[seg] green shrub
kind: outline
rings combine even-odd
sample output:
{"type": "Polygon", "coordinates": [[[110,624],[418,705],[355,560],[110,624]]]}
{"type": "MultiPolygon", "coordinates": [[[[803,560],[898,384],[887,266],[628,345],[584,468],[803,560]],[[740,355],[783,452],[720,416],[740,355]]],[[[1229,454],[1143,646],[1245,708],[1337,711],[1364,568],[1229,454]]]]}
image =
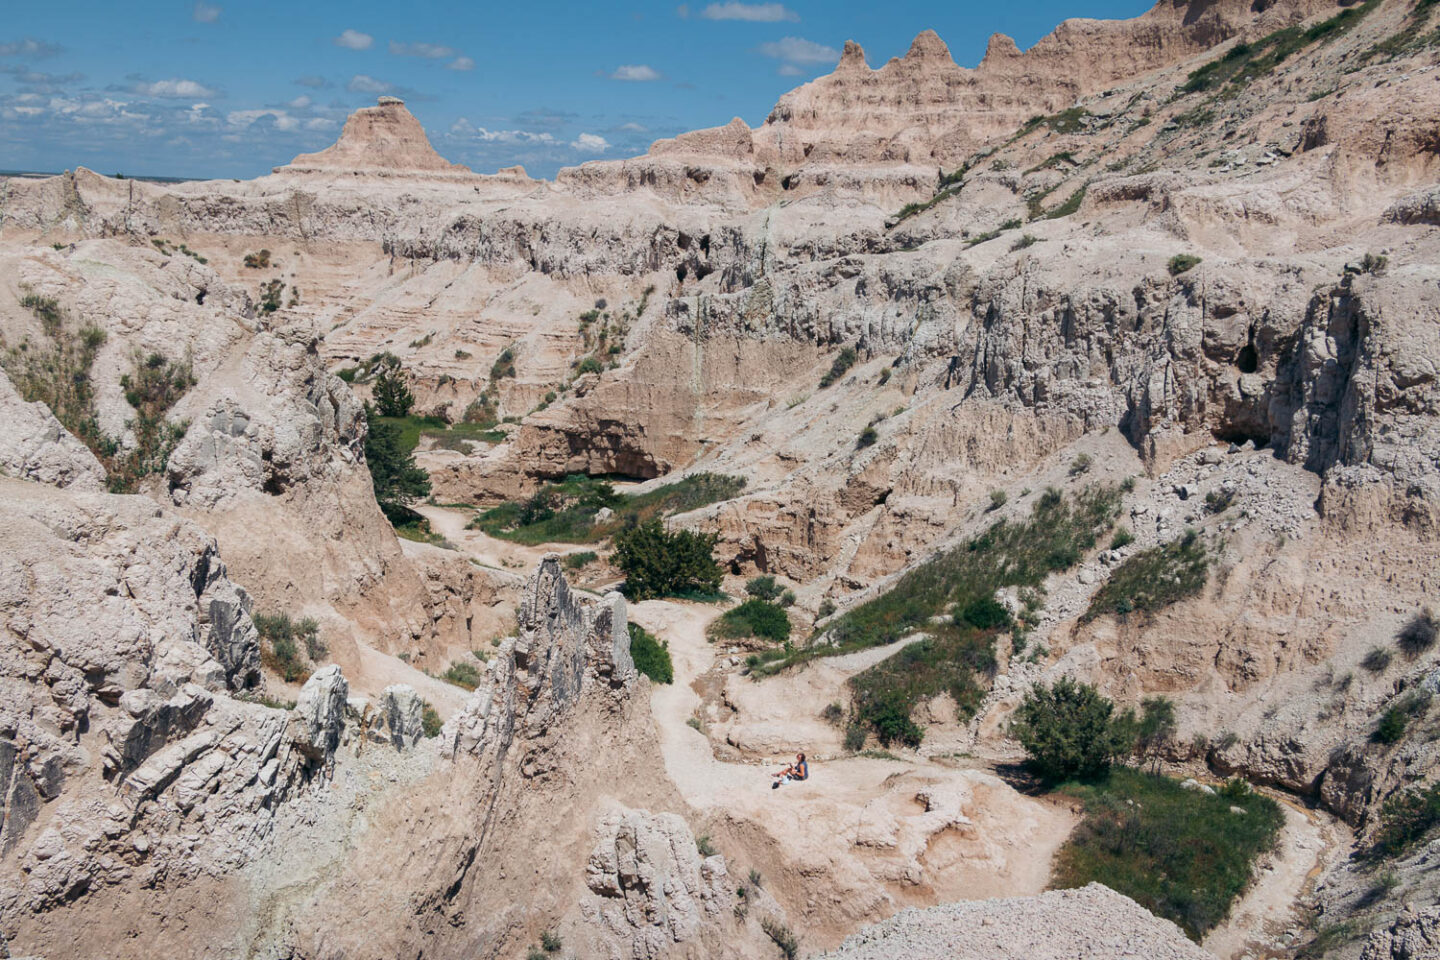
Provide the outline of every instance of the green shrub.
{"type": "Polygon", "coordinates": [[[674,683],[673,662],[668,647],[668,642],[662,642],[638,624],[630,623],[628,627],[629,631],[631,657],[638,671],[648,677],[654,682],[668,685],[674,683]]]}
{"type": "Polygon", "coordinates": [[[1093,779],[1108,773],[1112,760],[1128,751],[1134,740],[1134,731],[1123,717],[1115,716],[1113,703],[1089,685],[1062,676],[1052,687],[1035,686],[1028,692],[1012,718],[1011,731],[1028,753],[1030,767],[1044,781],[1054,783],[1075,779],[1093,779]]]}
{"type": "Polygon", "coordinates": [[[1177,276],[1190,270],[1202,262],[1202,257],[1189,254],[1178,254],[1170,258],[1167,265],[1169,273],[1173,276],[1177,276]]]}
{"type": "Polygon", "coordinates": [[[1397,634],[1397,640],[1401,649],[1407,656],[1414,657],[1434,646],[1440,629],[1432,610],[1427,607],[1415,615],[1397,634]]]}
{"type": "Polygon", "coordinates": [[[1036,237],[1028,233],[1023,235],[1012,243],[1011,250],[1018,251],[1030,247],[1039,241],[1036,237]]]}
{"type": "Polygon", "coordinates": [[[825,597],[819,605],[817,611],[817,618],[823,619],[834,614],[837,608],[833,600],[825,597]]]}
{"type": "Polygon", "coordinates": [[[540,936],[540,944],[543,950],[547,953],[553,953],[558,952],[562,949],[563,945],[562,941],[558,934],[548,931],[543,931],[540,936]]]}
{"type": "Polygon", "coordinates": [[[1134,536],[1127,527],[1119,526],[1115,531],[1110,542],[1110,550],[1118,550],[1134,542],[1134,536]]]}
{"type": "Polygon", "coordinates": [[[897,691],[887,691],[877,696],[862,695],[859,716],[868,724],[883,745],[889,747],[894,741],[913,748],[919,746],[925,733],[910,717],[911,708],[905,697],[897,691]]]}
{"type": "Polygon", "coordinates": [[[1008,501],[1008,494],[1003,490],[997,489],[990,491],[989,497],[990,503],[986,511],[993,511],[1002,508],[1008,501]]]}
{"type": "Polygon", "coordinates": [[[1379,859],[1403,856],[1421,841],[1440,821],[1440,783],[1434,783],[1426,787],[1410,789],[1393,795],[1383,804],[1379,818],[1379,826],[1372,838],[1368,853],[1372,858],[1379,859]]]}
{"type": "Polygon", "coordinates": [[[858,359],[858,355],[854,348],[846,345],[834,359],[831,367],[821,378],[819,385],[822,389],[828,387],[837,381],[854,366],[858,359]]]}
{"type": "Polygon", "coordinates": [[[798,957],[799,949],[798,939],[789,927],[769,917],[764,917],[761,921],[762,929],[776,945],[787,960],[794,960],[798,957]]]}
{"type": "Polygon", "coordinates": [[[1421,689],[1411,691],[1392,704],[1382,715],[1372,735],[1372,740],[1378,743],[1389,745],[1397,743],[1402,739],[1411,719],[1423,717],[1428,710],[1431,703],[1432,697],[1429,691],[1421,689]]]}
{"type": "Polygon", "coordinates": [[[1011,622],[1011,616],[1008,609],[1003,604],[991,597],[981,597],[969,602],[961,613],[961,620],[980,630],[987,630],[1008,627],[1011,622]]]}
{"type": "Polygon", "coordinates": [[[878,433],[873,425],[867,425],[862,431],[857,439],[856,444],[857,449],[863,449],[873,445],[878,441],[878,433]]]}
{"type": "Polygon", "coordinates": [[[474,690],[479,684],[483,676],[480,667],[470,660],[460,660],[451,663],[440,679],[467,690],[474,690]]]}
{"type": "Polygon", "coordinates": [[[587,550],[565,555],[562,562],[564,567],[569,570],[579,570],[595,562],[598,558],[596,552],[587,550]]]}
{"type": "Polygon", "coordinates": [[[697,852],[703,857],[708,857],[713,856],[717,852],[708,834],[703,834],[696,838],[696,842],[697,852]]]}
{"type": "Polygon", "coordinates": [[[492,386],[507,377],[512,378],[516,377],[515,356],[512,347],[505,347],[497,356],[490,371],[490,379],[492,386]]]}
{"type": "Polygon", "coordinates": [[[849,752],[857,752],[863,749],[868,733],[867,727],[861,723],[852,723],[846,727],[844,739],[844,749],[849,752]]]}
{"type": "Polygon", "coordinates": [[[325,648],[318,638],[318,623],[309,617],[294,622],[289,615],[284,613],[271,614],[257,613],[251,618],[262,641],[261,654],[263,664],[289,683],[303,683],[309,676],[307,665],[301,654],[302,643],[314,660],[325,654],[325,648]]]}
{"type": "Polygon", "coordinates": [[[1285,820],[1277,802],[1252,791],[1240,796],[1209,795],[1184,789],[1176,780],[1117,767],[1106,780],[1090,786],[1070,785],[1063,792],[1082,800],[1086,816],[1056,857],[1052,887],[1078,888],[1096,880],[1133,899],[1158,916],[1174,921],[1195,941],[1224,920],[1234,902],[1250,886],[1255,859],[1273,847],[1285,820]]]}
{"type": "Polygon", "coordinates": [[[1222,513],[1232,505],[1236,498],[1235,490],[1221,489],[1207,492],[1204,501],[1206,512],[1217,515],[1222,513]]]}
{"type": "Polygon", "coordinates": [[[427,738],[438,737],[442,730],[443,723],[437,711],[429,702],[422,701],[422,733],[427,738]]]}
{"type": "Polygon", "coordinates": [[[1141,715],[1133,730],[1134,742],[1133,751],[1140,757],[1157,755],[1173,739],[1177,729],[1174,702],[1163,696],[1154,696],[1142,700],[1141,715]]]}
{"type": "Polygon", "coordinates": [[[659,519],[651,519],[627,528],[616,535],[612,563],[626,575],[625,592],[633,601],[693,592],[717,592],[723,572],[712,556],[717,534],[681,530],[674,533],[667,532],[659,519]]]}
{"type": "Polygon", "coordinates": [[[575,370],[577,375],[596,374],[603,372],[603,366],[594,356],[587,356],[577,363],[575,370]]]}
{"type": "Polygon", "coordinates": [[[750,597],[765,601],[775,601],[782,594],[782,589],[776,582],[774,576],[765,575],[751,578],[746,582],[745,588],[746,594],[750,597]]]}
{"type": "Polygon", "coordinates": [[[1390,665],[1392,661],[1392,656],[1390,652],[1380,647],[1373,647],[1360,662],[1361,667],[1372,673],[1383,673],[1390,665]]]}
{"type": "Polygon", "coordinates": [[[1069,476],[1075,477],[1088,472],[1093,463],[1093,458],[1087,454],[1081,453],[1073,459],[1068,469],[1069,476]]]}
{"type": "Polygon", "coordinates": [[[250,269],[264,269],[269,267],[271,252],[267,249],[263,249],[256,253],[246,254],[243,258],[243,267],[250,269]]]}
{"type": "Polygon", "coordinates": [[[793,590],[785,589],[781,594],[778,602],[782,608],[788,608],[793,606],[797,601],[797,597],[793,590]]]}
{"type": "Polygon", "coordinates": [[[827,722],[833,724],[838,724],[845,716],[844,710],[840,703],[836,702],[830,702],[821,712],[821,718],[827,722]]]}
{"type": "Polygon", "coordinates": [[[789,639],[791,628],[789,617],[778,604],[751,597],[736,607],[724,613],[711,624],[710,631],[712,637],[730,639],[750,637],[782,643],[789,639]]]}
{"type": "Polygon", "coordinates": [[[1082,619],[1087,621],[1106,613],[1124,615],[1134,611],[1153,612],[1173,603],[1199,594],[1207,581],[1211,557],[1206,545],[1195,531],[1191,530],[1174,541],[1136,553],[1123,562],[1096,594],[1082,619]]]}

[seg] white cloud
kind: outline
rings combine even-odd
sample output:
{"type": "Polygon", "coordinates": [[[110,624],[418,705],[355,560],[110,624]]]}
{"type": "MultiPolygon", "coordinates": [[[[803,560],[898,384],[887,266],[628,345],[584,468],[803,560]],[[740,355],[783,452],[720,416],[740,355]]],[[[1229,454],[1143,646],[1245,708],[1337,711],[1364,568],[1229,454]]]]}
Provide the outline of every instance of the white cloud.
{"type": "Polygon", "coordinates": [[[347,49],[359,51],[369,49],[373,44],[373,36],[351,29],[346,29],[332,41],[337,46],[347,49]]]}
{"type": "Polygon", "coordinates": [[[177,78],[150,83],[140,82],[133,87],[133,92],[152,97],[176,99],[202,99],[217,96],[215,91],[195,81],[177,78]]]}
{"type": "Polygon", "coordinates": [[[0,45],[0,56],[22,56],[41,57],[50,56],[61,52],[62,48],[55,44],[30,38],[25,39],[0,45]]]}
{"type": "Polygon", "coordinates": [[[351,92],[379,94],[387,93],[393,89],[393,85],[363,74],[357,74],[346,84],[346,89],[351,92]]]}
{"type": "Polygon", "coordinates": [[[643,65],[621,65],[610,75],[611,79],[623,81],[644,82],[653,81],[661,79],[661,74],[649,66],[643,65]]]}
{"type": "Polygon", "coordinates": [[[462,117],[453,123],[449,130],[451,135],[486,142],[544,144],[552,144],[556,142],[554,136],[547,132],[537,132],[515,129],[492,130],[482,127],[477,127],[470,123],[467,118],[462,117]]]}
{"type": "Polygon", "coordinates": [[[405,44],[392,41],[388,44],[390,54],[400,56],[411,56],[429,59],[442,59],[457,56],[457,51],[451,47],[427,43],[415,43],[405,44]]]}
{"type": "Polygon", "coordinates": [[[332,130],[337,127],[336,121],[329,119],[320,117],[316,117],[305,121],[304,125],[305,129],[315,131],[332,130]]]}
{"type": "Polygon", "coordinates": [[[840,55],[839,51],[807,39],[791,37],[787,37],[777,41],[760,44],[759,50],[763,55],[795,64],[832,64],[838,61],[840,55]]]}
{"type": "Polygon", "coordinates": [[[300,120],[285,111],[277,110],[257,109],[251,110],[232,111],[226,115],[226,121],[229,126],[239,128],[245,128],[264,118],[271,118],[276,129],[283,131],[292,131],[298,129],[300,125],[300,120]]]}
{"type": "Polygon", "coordinates": [[[448,69],[459,71],[469,71],[474,69],[475,65],[475,61],[471,58],[467,56],[460,56],[448,65],[448,69]]]}
{"type": "Polygon", "coordinates": [[[791,63],[785,63],[780,66],[777,71],[778,75],[790,77],[803,75],[801,68],[791,63]]]}
{"type": "Polygon", "coordinates": [[[571,147],[580,152],[593,153],[603,153],[610,148],[609,142],[601,136],[589,133],[580,133],[576,140],[571,142],[571,147]]]}
{"type": "Polygon", "coordinates": [[[311,106],[312,102],[311,98],[307,95],[302,95],[289,102],[288,106],[292,109],[303,110],[311,106]]]}
{"type": "Polygon", "coordinates": [[[714,20],[733,20],[753,22],[798,22],[801,18],[796,12],[779,3],[765,3],[753,4],[738,2],[711,3],[701,10],[698,15],[701,19],[714,20]]]}
{"type": "Polygon", "coordinates": [[[648,128],[638,123],[632,121],[622,124],[617,128],[621,131],[639,133],[644,133],[648,132],[648,128]]]}
{"type": "Polygon", "coordinates": [[[218,20],[223,8],[218,5],[207,3],[202,0],[197,0],[192,15],[194,21],[200,23],[212,23],[218,20]]]}

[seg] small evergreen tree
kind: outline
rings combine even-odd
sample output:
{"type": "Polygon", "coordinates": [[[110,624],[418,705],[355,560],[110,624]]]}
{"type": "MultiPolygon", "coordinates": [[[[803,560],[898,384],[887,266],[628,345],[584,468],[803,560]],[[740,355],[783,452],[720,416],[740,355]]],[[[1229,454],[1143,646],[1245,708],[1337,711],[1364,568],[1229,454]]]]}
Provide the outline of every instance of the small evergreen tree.
{"type": "Polygon", "coordinates": [[[1107,772],[1113,759],[1129,750],[1135,739],[1134,722],[1114,715],[1114,704],[1090,686],[1062,676],[1051,688],[1033,687],[1016,711],[1011,730],[1028,753],[1031,767],[1039,777],[1049,782],[1098,777],[1107,772]]]}
{"type": "Polygon", "coordinates": [[[391,365],[387,364],[381,369],[376,378],[374,386],[374,401],[380,416],[387,417],[404,417],[408,415],[414,403],[414,396],[407,386],[404,372],[397,364],[391,365]]]}
{"type": "Polygon", "coordinates": [[[375,418],[373,408],[367,405],[366,409],[369,425],[364,446],[366,459],[370,470],[376,501],[391,523],[403,522],[413,516],[408,505],[430,494],[430,484],[427,473],[416,465],[412,454],[403,450],[400,426],[375,418]]]}

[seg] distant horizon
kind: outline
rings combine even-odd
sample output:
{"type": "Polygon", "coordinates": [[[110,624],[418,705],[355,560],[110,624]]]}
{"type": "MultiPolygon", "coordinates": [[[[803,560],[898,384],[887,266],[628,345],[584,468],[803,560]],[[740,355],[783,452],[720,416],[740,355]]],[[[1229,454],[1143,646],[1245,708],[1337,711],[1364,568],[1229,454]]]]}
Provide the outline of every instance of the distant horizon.
{"type": "Polygon", "coordinates": [[[904,54],[917,33],[933,28],[960,64],[978,64],[991,34],[1005,33],[1026,49],[1070,17],[1124,19],[1152,8],[1147,0],[1043,0],[1018,8],[895,1],[880,8],[852,0],[767,3],[725,2],[681,4],[652,0],[573,7],[541,0],[517,8],[480,9],[456,3],[416,5],[400,15],[373,0],[296,7],[269,0],[241,4],[180,0],[131,8],[79,0],[63,8],[30,4],[13,11],[0,38],[0,156],[8,168],[30,172],[86,169],[142,179],[251,179],[334,142],[347,115],[387,94],[404,98],[439,154],[484,175],[518,163],[533,176],[551,179],[564,167],[643,154],[653,141],[691,130],[720,126],[737,116],[756,127],[785,92],[832,70],[847,38],[861,43],[873,68],[904,54]]]}

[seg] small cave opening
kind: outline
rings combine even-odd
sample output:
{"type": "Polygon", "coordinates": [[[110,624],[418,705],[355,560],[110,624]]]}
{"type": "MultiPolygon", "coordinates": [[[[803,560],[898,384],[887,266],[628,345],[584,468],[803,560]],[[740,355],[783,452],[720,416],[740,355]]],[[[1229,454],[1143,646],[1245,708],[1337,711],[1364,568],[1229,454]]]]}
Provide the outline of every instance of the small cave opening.
{"type": "Polygon", "coordinates": [[[677,244],[680,250],[688,250],[692,241],[691,236],[683,232],[680,232],[677,237],[677,244]]]}
{"type": "Polygon", "coordinates": [[[794,188],[797,184],[796,176],[794,174],[783,177],[781,183],[782,190],[788,191],[794,188]]]}
{"type": "Polygon", "coordinates": [[[752,176],[753,176],[754,185],[758,187],[764,184],[766,177],[766,172],[762,171],[755,171],[752,176]]]}
{"type": "Polygon", "coordinates": [[[703,264],[696,265],[695,274],[696,281],[702,280],[711,273],[714,272],[714,268],[703,264]]]}
{"type": "Polygon", "coordinates": [[[1269,435],[1246,429],[1238,425],[1218,427],[1211,432],[1217,441],[1241,445],[1252,441],[1256,449],[1262,449],[1269,445],[1271,439],[1269,435]]]}
{"type": "Polygon", "coordinates": [[[1252,342],[1247,344],[1238,351],[1235,361],[1236,367],[1243,373],[1255,373],[1258,368],[1258,355],[1252,342]]]}
{"type": "Polygon", "coordinates": [[[701,236],[700,243],[700,247],[703,254],[708,257],[710,250],[710,245],[711,239],[709,234],[701,236]]]}
{"type": "Polygon", "coordinates": [[[677,278],[680,282],[684,282],[687,278],[688,274],[688,268],[685,264],[681,264],[676,269],[676,274],[677,278]]]}

